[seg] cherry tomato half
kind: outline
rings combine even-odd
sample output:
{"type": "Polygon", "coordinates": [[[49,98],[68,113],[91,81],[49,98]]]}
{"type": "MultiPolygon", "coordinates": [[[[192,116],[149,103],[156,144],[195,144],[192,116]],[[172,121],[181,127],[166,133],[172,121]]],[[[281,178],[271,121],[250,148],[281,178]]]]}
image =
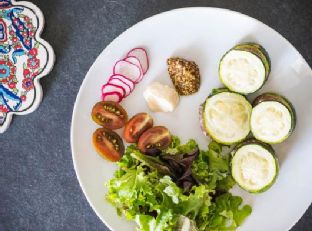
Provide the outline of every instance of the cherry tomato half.
{"type": "Polygon", "coordinates": [[[95,150],[104,158],[114,162],[119,161],[122,156],[124,153],[125,148],[122,140],[120,136],[115,132],[111,130],[104,128],[98,128],[93,134],[93,135],[92,139],[95,150]]]}
{"type": "Polygon", "coordinates": [[[128,119],[128,117],[127,113],[123,107],[119,104],[115,102],[109,101],[101,101],[97,103],[93,106],[93,107],[91,115],[93,120],[98,124],[106,128],[113,130],[121,128],[124,126],[128,119]]]}
{"type": "Polygon", "coordinates": [[[141,135],[148,129],[153,127],[153,119],[149,114],[145,113],[138,113],[129,120],[125,126],[124,133],[123,133],[125,140],[129,143],[137,143],[141,135]]]}
{"type": "Polygon", "coordinates": [[[161,150],[164,149],[168,148],[172,141],[172,137],[169,131],[166,127],[160,126],[156,126],[154,127],[149,129],[144,132],[140,137],[138,143],[138,148],[144,153],[149,149],[156,148],[161,150]]]}

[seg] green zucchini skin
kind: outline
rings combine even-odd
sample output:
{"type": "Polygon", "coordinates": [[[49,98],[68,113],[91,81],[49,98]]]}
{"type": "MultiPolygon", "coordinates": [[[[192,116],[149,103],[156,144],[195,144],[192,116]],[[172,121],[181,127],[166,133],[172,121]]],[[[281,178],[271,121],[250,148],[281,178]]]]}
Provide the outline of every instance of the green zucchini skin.
{"type": "Polygon", "coordinates": [[[278,102],[282,104],[289,110],[291,117],[291,129],[290,129],[288,137],[292,134],[295,129],[297,122],[297,117],[295,109],[291,102],[285,97],[276,93],[271,92],[267,92],[258,96],[253,102],[252,105],[254,107],[263,102],[272,101],[278,102]]]}
{"type": "MultiPolygon", "coordinates": [[[[250,138],[239,144],[235,146],[231,152],[231,160],[230,165],[231,168],[232,169],[232,160],[237,151],[242,147],[246,145],[252,144],[259,145],[264,148],[269,152],[270,152],[273,157],[275,161],[276,170],[275,172],[275,176],[271,182],[271,183],[264,187],[264,188],[257,190],[250,190],[246,188],[241,186],[237,181],[237,183],[239,186],[240,187],[246,191],[251,193],[256,194],[262,193],[266,191],[275,183],[279,173],[279,162],[277,157],[275,151],[271,145],[258,140],[253,138],[250,138]]],[[[235,180],[234,176],[233,179],[235,180]]],[[[232,171],[231,169],[231,173],[232,173],[232,171]]]]}
{"type": "Polygon", "coordinates": [[[227,88],[216,88],[212,90],[211,94],[209,94],[208,98],[218,94],[221,93],[225,92],[229,92],[238,94],[240,94],[232,91],[231,91],[227,88]]]}
{"type": "MultiPolygon", "coordinates": [[[[262,62],[264,66],[265,70],[265,80],[262,84],[260,88],[255,91],[257,91],[262,88],[264,84],[265,84],[269,77],[269,75],[271,71],[271,60],[268,53],[264,47],[259,44],[252,42],[245,42],[247,43],[242,43],[238,44],[233,47],[228,51],[224,54],[220,60],[218,69],[219,77],[222,83],[222,78],[220,72],[221,64],[223,59],[230,51],[235,50],[242,51],[246,51],[251,53],[257,56],[262,62]]],[[[253,93],[255,92],[250,92],[253,93]]]]}

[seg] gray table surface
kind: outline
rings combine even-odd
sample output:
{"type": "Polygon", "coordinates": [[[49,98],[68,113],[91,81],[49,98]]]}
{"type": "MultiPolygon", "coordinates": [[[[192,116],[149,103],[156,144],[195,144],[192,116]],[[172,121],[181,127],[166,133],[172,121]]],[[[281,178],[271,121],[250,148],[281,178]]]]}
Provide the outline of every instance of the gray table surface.
{"type": "MultiPolygon", "coordinates": [[[[13,230],[33,231],[56,230],[108,230],[97,217],[88,204],[79,186],[73,167],[70,146],[70,127],[73,105],[80,85],[87,71],[101,51],[117,36],[129,27],[143,19],[161,12],[176,8],[192,6],[211,6],[231,9],[248,15],[260,20],[278,31],[294,45],[312,67],[312,1],[278,0],[265,1],[239,0],[148,0],[88,0],[37,0],[33,2],[39,6],[44,13],[46,21],[46,28],[43,36],[54,47],[57,58],[57,62],[52,73],[41,81],[44,93],[43,102],[36,112],[25,116],[15,117],[10,129],[4,134],[0,135],[0,231],[13,230]]],[[[303,231],[312,230],[312,206],[294,227],[291,231],[303,231]]]]}

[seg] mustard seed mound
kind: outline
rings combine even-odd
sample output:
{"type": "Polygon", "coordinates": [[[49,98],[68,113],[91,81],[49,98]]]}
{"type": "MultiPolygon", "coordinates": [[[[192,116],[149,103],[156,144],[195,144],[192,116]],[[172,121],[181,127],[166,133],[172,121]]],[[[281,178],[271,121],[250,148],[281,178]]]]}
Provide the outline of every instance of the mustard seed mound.
{"type": "Polygon", "coordinates": [[[176,57],[175,57],[167,59],[168,71],[171,79],[179,95],[190,95],[195,93],[199,90],[200,84],[200,76],[199,69],[196,63],[195,62],[176,57]]]}

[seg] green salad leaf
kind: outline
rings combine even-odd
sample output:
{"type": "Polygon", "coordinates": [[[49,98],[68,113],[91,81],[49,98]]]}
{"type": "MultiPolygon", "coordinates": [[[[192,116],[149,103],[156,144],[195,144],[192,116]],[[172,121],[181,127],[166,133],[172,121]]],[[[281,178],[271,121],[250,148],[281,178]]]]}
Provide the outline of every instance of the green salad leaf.
{"type": "Polygon", "coordinates": [[[213,140],[209,145],[207,151],[201,151],[197,159],[193,163],[192,168],[193,174],[197,180],[199,180],[203,184],[207,184],[210,188],[223,191],[227,191],[232,188],[236,184],[232,177],[230,171],[229,164],[230,166],[230,158],[229,154],[225,155],[222,155],[222,146],[213,140]]]}
{"type": "Polygon", "coordinates": [[[210,206],[211,212],[207,218],[205,219],[197,221],[200,225],[198,230],[220,231],[221,230],[234,231],[245,219],[247,217],[251,214],[252,210],[249,205],[245,205],[240,208],[242,203],[242,197],[234,196],[229,193],[226,193],[221,195],[216,198],[216,202],[210,206]]]}
{"type": "Polygon", "coordinates": [[[173,155],[183,153],[188,153],[192,151],[197,148],[198,148],[198,146],[195,140],[191,139],[186,143],[181,145],[181,141],[180,140],[177,136],[173,136],[172,140],[173,140],[170,146],[165,151],[166,155],[167,154],[173,155]]]}
{"type": "Polygon", "coordinates": [[[181,218],[189,219],[189,224],[191,224],[192,230],[207,231],[235,230],[251,212],[251,207],[246,205],[242,207],[242,198],[232,195],[227,191],[235,184],[229,173],[229,157],[225,155],[221,155],[222,147],[218,144],[214,142],[210,143],[207,151],[200,151],[198,155],[194,156],[194,150],[198,150],[198,145],[193,139],[184,144],[181,143],[178,137],[174,137],[171,146],[160,155],[175,155],[168,158],[163,159],[153,156],[149,156],[141,153],[135,145],[128,146],[124,155],[118,163],[119,168],[115,173],[114,177],[107,184],[108,192],[106,196],[107,200],[115,206],[119,215],[124,215],[127,219],[136,221],[138,231],[177,231],[181,230],[181,218]],[[170,161],[181,158],[185,155],[189,158],[187,153],[191,153],[193,160],[188,177],[195,177],[199,183],[192,186],[190,190],[186,192],[182,187],[177,184],[172,176],[172,169],[166,165],[165,161],[170,161]]]}

